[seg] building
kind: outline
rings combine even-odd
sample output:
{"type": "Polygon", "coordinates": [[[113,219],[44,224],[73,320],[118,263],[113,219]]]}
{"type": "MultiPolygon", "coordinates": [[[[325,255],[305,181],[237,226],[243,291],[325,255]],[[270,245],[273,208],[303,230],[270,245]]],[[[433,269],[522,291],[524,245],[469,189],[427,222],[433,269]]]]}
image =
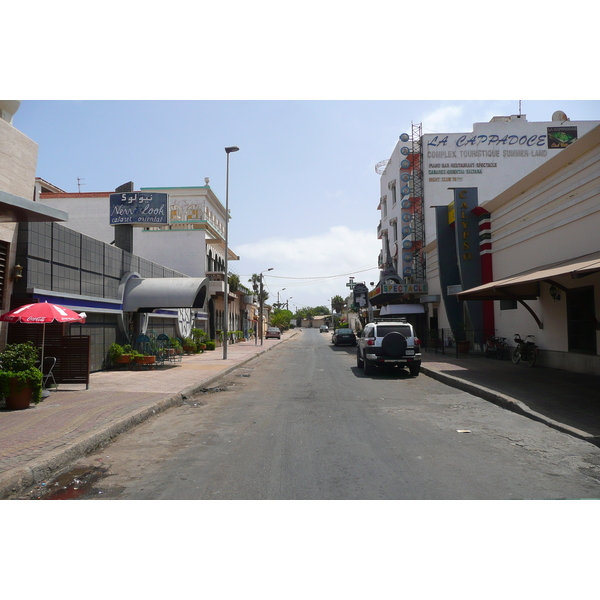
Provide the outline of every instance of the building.
{"type": "Polygon", "coordinates": [[[457,305],[470,303],[489,306],[492,320],[491,327],[501,336],[511,340],[516,332],[523,336],[533,334],[539,349],[539,363],[547,366],[600,375],[600,357],[598,353],[600,337],[600,248],[598,233],[600,226],[600,126],[596,126],[499,194],[482,203],[480,208],[485,211],[488,236],[484,241],[489,262],[489,282],[462,289],[452,300],[457,305]]]}
{"type": "Polygon", "coordinates": [[[380,162],[375,169],[381,175],[380,186],[378,237],[383,241],[379,261],[382,274],[379,284],[369,293],[370,303],[384,313],[403,314],[414,324],[419,337],[426,341],[429,331],[441,329],[479,331],[482,337],[493,325],[493,318],[477,303],[457,303],[456,292],[488,281],[491,276],[491,261],[486,240],[489,234],[486,214],[481,206],[560,153],[598,125],[600,121],[572,122],[558,110],[549,122],[529,123],[524,115],[495,117],[488,123],[475,123],[471,133],[422,134],[420,125],[413,126],[411,134],[402,134],[389,160],[380,162]],[[455,198],[468,190],[469,199],[455,198]],[[466,201],[470,209],[459,210],[466,201]]]}
{"type": "MultiPolygon", "coordinates": [[[[58,381],[69,381],[61,365],[61,353],[77,338],[86,341],[77,351],[85,354],[87,371],[104,369],[109,345],[114,342],[133,342],[140,334],[152,332],[185,338],[194,326],[208,325],[215,337],[222,323],[223,311],[219,311],[219,289],[221,306],[224,300],[224,274],[219,250],[225,247],[223,240],[216,240],[218,229],[214,223],[186,223],[187,227],[171,229],[167,214],[163,233],[151,231],[155,222],[117,223],[112,227],[109,220],[111,193],[72,197],[47,182],[35,178],[38,145],[13,127],[12,118],[19,106],[19,102],[3,101],[0,106],[0,276],[3,312],[26,303],[47,300],[87,314],[86,324],[66,325],[51,324],[46,327],[46,345],[59,359],[56,372],[58,381]],[[170,253],[168,244],[152,255],[156,260],[132,252],[134,244],[144,229],[147,236],[172,235],[183,235],[175,245],[189,255],[201,257],[193,262],[197,276],[191,276],[163,263],[170,253]],[[211,261],[214,282],[204,276],[207,259],[211,261]],[[42,196],[51,196],[62,208],[45,201],[42,196]],[[69,226],[77,223],[86,228],[83,232],[69,226]],[[200,247],[200,252],[190,252],[190,243],[200,247]],[[193,230],[207,233],[191,237],[193,230]],[[211,288],[215,296],[209,299],[211,288]]],[[[116,197],[124,196],[129,207],[154,207],[157,200],[161,212],[166,212],[165,194],[161,192],[135,192],[131,183],[120,187],[116,197]]],[[[1,343],[29,339],[38,345],[41,340],[40,327],[3,323],[0,327],[1,343]]],[[[248,317],[244,302],[248,297],[244,289],[229,293],[229,300],[236,305],[231,311],[230,331],[245,331],[240,325],[248,317]]]]}

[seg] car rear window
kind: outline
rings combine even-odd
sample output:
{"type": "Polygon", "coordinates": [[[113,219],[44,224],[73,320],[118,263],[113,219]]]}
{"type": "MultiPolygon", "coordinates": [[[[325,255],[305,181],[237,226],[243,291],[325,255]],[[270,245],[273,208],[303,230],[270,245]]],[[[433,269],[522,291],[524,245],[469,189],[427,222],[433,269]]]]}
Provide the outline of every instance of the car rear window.
{"type": "Polygon", "coordinates": [[[338,334],[348,334],[352,333],[352,330],[350,329],[338,329],[338,334]]]}
{"type": "Polygon", "coordinates": [[[411,337],[411,329],[409,326],[387,325],[377,325],[377,337],[385,337],[388,333],[393,332],[400,332],[403,336],[407,337],[411,337]]]}

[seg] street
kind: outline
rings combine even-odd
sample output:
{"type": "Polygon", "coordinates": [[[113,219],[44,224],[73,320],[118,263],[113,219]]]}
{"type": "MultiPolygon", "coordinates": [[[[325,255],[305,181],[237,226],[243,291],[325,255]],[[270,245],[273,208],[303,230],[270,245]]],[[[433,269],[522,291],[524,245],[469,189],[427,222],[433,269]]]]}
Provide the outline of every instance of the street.
{"type": "Polygon", "coordinates": [[[600,494],[600,449],[594,446],[422,375],[413,378],[407,371],[382,372],[367,377],[356,366],[356,348],[331,345],[331,335],[308,329],[228,375],[214,387],[123,434],[103,449],[78,461],[67,474],[36,488],[58,492],[56,498],[105,499],[297,499],[414,499],[559,499],[598,498],[600,494]]]}

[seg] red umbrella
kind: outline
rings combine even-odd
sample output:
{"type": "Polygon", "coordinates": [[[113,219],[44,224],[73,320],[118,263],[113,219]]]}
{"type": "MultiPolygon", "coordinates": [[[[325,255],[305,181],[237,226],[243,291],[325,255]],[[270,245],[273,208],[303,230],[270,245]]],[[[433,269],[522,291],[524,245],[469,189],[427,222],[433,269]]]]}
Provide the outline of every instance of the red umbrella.
{"type": "Polygon", "coordinates": [[[68,308],[49,303],[46,301],[21,306],[0,316],[0,321],[12,322],[13,323],[19,322],[29,324],[44,324],[42,343],[41,364],[43,367],[45,336],[45,324],[53,322],[66,323],[78,322],[85,323],[86,313],[78,313],[68,308]]]}

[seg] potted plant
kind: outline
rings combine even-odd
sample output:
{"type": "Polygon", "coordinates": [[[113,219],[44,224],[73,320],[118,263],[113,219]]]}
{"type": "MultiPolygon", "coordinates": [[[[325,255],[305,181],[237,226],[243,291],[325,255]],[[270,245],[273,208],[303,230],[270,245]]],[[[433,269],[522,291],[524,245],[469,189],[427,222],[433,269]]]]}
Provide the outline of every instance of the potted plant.
{"type": "Polygon", "coordinates": [[[192,338],[196,345],[196,350],[202,352],[206,349],[206,344],[208,340],[208,334],[203,330],[199,328],[193,328],[191,334],[192,332],[192,338]]]}
{"type": "Polygon", "coordinates": [[[209,351],[214,351],[216,347],[216,344],[214,340],[207,340],[206,343],[206,350],[209,351]]]}
{"type": "Polygon", "coordinates": [[[170,341],[170,345],[171,349],[173,349],[177,355],[181,355],[183,351],[182,348],[180,340],[176,337],[171,337],[169,341],[170,341]]]}
{"type": "Polygon", "coordinates": [[[145,365],[154,364],[156,361],[156,356],[154,355],[140,353],[134,351],[132,354],[135,363],[141,365],[145,365]]]}
{"type": "Polygon", "coordinates": [[[109,348],[109,358],[113,364],[128,364],[133,361],[132,354],[132,349],[130,345],[121,346],[117,343],[113,343],[109,348]]]}
{"type": "Polygon", "coordinates": [[[191,354],[193,354],[196,350],[196,344],[192,338],[188,337],[183,339],[183,349],[186,353],[191,354]]]}
{"type": "Polygon", "coordinates": [[[38,350],[31,342],[7,344],[4,350],[0,354],[0,394],[5,397],[7,408],[11,410],[21,410],[29,407],[32,400],[36,404],[40,402],[42,391],[42,372],[35,365],[38,359],[38,350]]]}

